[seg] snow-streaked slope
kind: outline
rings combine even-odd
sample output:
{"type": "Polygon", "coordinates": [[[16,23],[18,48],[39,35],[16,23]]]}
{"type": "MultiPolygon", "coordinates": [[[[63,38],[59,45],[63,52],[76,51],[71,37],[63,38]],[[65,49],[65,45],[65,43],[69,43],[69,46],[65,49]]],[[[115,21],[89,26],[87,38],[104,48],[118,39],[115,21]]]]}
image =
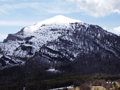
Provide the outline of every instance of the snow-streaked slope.
{"type": "MultiPolygon", "coordinates": [[[[85,24],[82,21],[78,20],[71,19],[67,17],[61,15],[57,15],[59,16],[56,16],[52,18],[36,23],[36,24],[31,26],[25,27],[19,32],[15,34],[9,34],[7,38],[4,41],[4,43],[0,43],[0,58],[2,58],[1,60],[3,60],[2,55],[3,56],[7,56],[5,57],[9,56],[9,59],[10,57],[15,64],[17,62],[13,59],[19,60],[17,59],[28,59],[33,56],[34,56],[35,52],[38,52],[42,46],[48,42],[55,40],[66,32],[70,29],[72,29],[72,26],[71,28],[70,23],[74,23],[78,22],[82,24],[85,24]]],[[[7,59],[8,58],[3,58],[5,59],[7,59]]],[[[5,62],[7,61],[5,60],[4,60],[5,62]]],[[[8,62],[7,63],[8,65],[8,62]]]]}
{"type": "MultiPolygon", "coordinates": [[[[112,53],[113,55],[119,58],[120,58],[120,50],[119,46],[120,44],[119,37],[102,29],[102,28],[96,25],[92,25],[84,23],[82,21],[71,19],[67,17],[61,16],[63,15],[59,15],[52,18],[48,19],[44,21],[39,22],[36,24],[32,26],[29,26],[24,28],[19,32],[15,34],[9,34],[7,38],[5,39],[3,43],[0,43],[0,64],[1,62],[5,65],[11,65],[11,61],[14,66],[14,63],[18,65],[18,63],[21,64],[21,61],[25,61],[30,59],[34,57],[37,54],[35,53],[39,53],[40,57],[43,57],[47,59],[47,61],[54,61],[58,62],[65,61],[74,61],[77,56],[80,55],[91,53],[95,53],[94,54],[105,51],[101,56],[109,56],[109,54],[108,52],[112,53]]],[[[39,60],[41,60],[41,58],[36,59],[39,60]]]]}
{"type": "MultiPolygon", "coordinates": [[[[22,31],[21,33],[23,34],[18,33],[20,34],[16,34],[17,37],[23,38],[27,38],[33,36],[30,40],[29,39],[30,44],[31,42],[35,50],[34,49],[33,54],[35,51],[39,51],[40,47],[46,43],[46,42],[55,40],[56,39],[62,35],[68,30],[72,28],[70,25],[70,23],[75,23],[77,22],[82,24],[80,25],[84,24],[83,22],[79,20],[71,19],[67,17],[61,15],[57,15],[59,16],[56,16],[52,18],[39,22],[36,24],[32,26],[25,27],[22,31]]],[[[18,52],[18,51],[13,54],[18,56],[19,55],[25,57],[26,57],[26,54],[28,53],[24,52],[25,55],[23,55],[23,52],[18,52]]],[[[26,42],[24,41],[23,41],[24,43],[26,42]]],[[[26,45],[25,43],[24,45],[26,45]]]]}

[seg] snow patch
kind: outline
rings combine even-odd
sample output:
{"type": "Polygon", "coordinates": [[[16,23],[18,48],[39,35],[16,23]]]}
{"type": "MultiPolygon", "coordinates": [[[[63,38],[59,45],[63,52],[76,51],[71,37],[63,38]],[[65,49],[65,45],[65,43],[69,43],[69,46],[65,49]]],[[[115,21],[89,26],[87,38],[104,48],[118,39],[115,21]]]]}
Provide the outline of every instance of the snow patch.
{"type": "Polygon", "coordinates": [[[0,58],[4,55],[0,54],[0,58]]]}
{"type": "Polygon", "coordinates": [[[70,90],[74,88],[74,86],[72,85],[70,86],[62,87],[51,89],[49,90],[63,90],[65,88],[70,89],[70,90]]]}
{"type": "Polygon", "coordinates": [[[52,72],[60,72],[54,68],[51,68],[45,71],[52,72]]]}

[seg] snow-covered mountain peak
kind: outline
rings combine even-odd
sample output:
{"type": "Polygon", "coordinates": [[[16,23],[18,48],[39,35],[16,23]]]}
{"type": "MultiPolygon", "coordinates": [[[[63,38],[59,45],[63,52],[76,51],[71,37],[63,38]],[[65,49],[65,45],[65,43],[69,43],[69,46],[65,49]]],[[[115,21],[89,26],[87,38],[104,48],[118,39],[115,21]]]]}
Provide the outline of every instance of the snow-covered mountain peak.
{"type": "Polygon", "coordinates": [[[81,22],[83,21],[72,19],[61,15],[57,15],[59,16],[56,16],[52,18],[45,20],[41,22],[38,22],[37,25],[46,24],[55,24],[53,23],[57,24],[55,23],[59,24],[62,23],[67,24],[77,22],[81,22]]]}
{"type": "Polygon", "coordinates": [[[40,70],[43,70],[43,68],[46,68],[45,71],[51,71],[55,72],[64,71],[67,69],[64,68],[68,68],[72,66],[74,67],[69,69],[67,71],[71,70],[76,70],[76,64],[78,63],[79,70],[76,71],[80,73],[79,69],[80,70],[84,71],[82,69],[86,68],[91,69],[89,70],[95,69],[95,71],[100,70],[100,73],[106,67],[106,63],[108,63],[110,70],[112,64],[111,64],[114,59],[114,61],[118,60],[117,61],[116,63],[113,62],[113,65],[116,65],[115,69],[119,67],[118,62],[120,63],[120,37],[106,31],[99,26],[97,25],[93,25],[84,23],[78,20],[70,19],[70,18],[59,15],[52,18],[39,22],[33,26],[25,27],[15,34],[9,34],[7,38],[2,42],[4,43],[0,43],[0,69],[3,68],[19,65],[25,65],[23,64],[30,66],[41,67],[42,69],[40,70]],[[89,67],[93,66],[93,68],[92,69],[89,67]],[[63,67],[66,66],[68,67],[63,67]],[[102,69],[100,68],[103,67],[102,69]]]}
{"type": "Polygon", "coordinates": [[[24,30],[25,32],[30,33],[31,33],[39,29],[42,25],[53,24],[60,24],[58,25],[63,24],[61,25],[72,23],[78,22],[82,23],[82,21],[69,18],[61,15],[58,15],[52,18],[48,19],[47,19],[43,21],[39,22],[32,26],[25,27],[24,30]]]}

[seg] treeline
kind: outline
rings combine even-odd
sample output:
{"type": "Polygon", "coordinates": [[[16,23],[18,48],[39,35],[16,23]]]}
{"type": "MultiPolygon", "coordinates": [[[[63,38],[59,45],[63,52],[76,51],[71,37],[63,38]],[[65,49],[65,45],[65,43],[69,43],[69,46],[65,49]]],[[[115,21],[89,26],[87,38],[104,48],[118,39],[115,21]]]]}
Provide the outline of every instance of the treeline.
{"type": "Polygon", "coordinates": [[[90,81],[88,80],[93,80],[91,81],[98,79],[96,80],[100,80],[103,79],[107,81],[109,80],[114,81],[120,79],[120,75],[114,75],[98,74],[90,76],[73,76],[68,74],[58,73],[42,72],[24,72],[21,67],[12,67],[14,68],[5,69],[7,70],[0,71],[0,90],[23,90],[24,87],[25,89],[26,90],[47,90],[52,88],[63,87],[71,85],[77,86],[81,85],[85,82],[90,81]]]}

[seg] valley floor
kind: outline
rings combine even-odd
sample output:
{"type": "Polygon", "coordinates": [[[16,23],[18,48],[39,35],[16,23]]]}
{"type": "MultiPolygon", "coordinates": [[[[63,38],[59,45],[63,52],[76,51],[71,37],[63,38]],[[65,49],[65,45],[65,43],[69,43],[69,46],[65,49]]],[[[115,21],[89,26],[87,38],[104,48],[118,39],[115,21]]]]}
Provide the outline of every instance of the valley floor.
{"type": "Polygon", "coordinates": [[[76,75],[71,75],[68,73],[57,73],[43,72],[39,72],[42,70],[37,71],[38,69],[34,69],[37,70],[33,72],[26,72],[24,68],[16,66],[16,67],[5,69],[0,71],[0,90],[23,90],[23,87],[25,87],[24,90],[50,90],[61,87],[71,86],[71,87],[67,88],[62,88],[62,90],[66,90],[64,89],[71,90],[79,90],[79,86],[80,88],[80,90],[102,90],[99,88],[103,86],[106,90],[110,90],[112,88],[114,90],[119,89],[120,84],[120,73],[119,75],[101,74],[89,75],[89,76],[84,75],[80,76],[81,75],[74,76],[76,75]],[[70,85],[74,85],[72,86],[70,85]],[[78,88],[75,88],[76,87],[78,88]],[[87,89],[84,89],[85,88],[87,89]]]}

